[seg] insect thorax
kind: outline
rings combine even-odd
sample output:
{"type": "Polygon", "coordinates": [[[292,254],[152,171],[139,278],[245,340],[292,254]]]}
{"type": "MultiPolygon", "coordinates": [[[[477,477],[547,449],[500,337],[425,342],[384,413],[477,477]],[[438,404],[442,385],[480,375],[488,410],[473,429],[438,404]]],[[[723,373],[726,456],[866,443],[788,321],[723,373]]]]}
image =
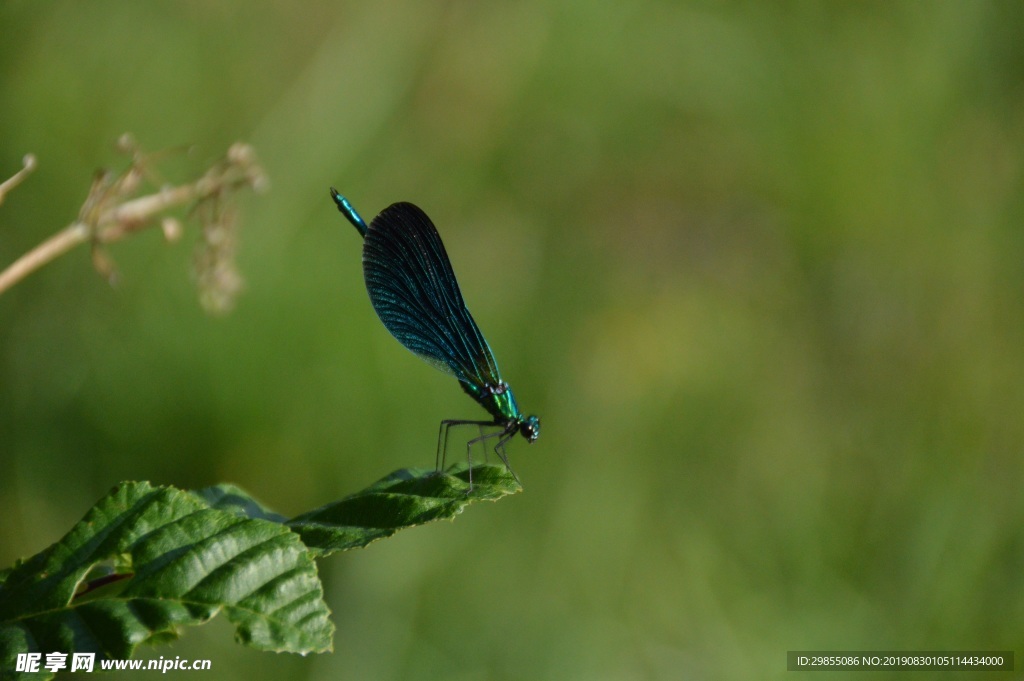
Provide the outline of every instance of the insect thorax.
{"type": "Polygon", "coordinates": [[[503,381],[495,385],[485,384],[481,387],[464,383],[462,385],[465,391],[494,417],[497,423],[506,424],[513,421],[519,422],[521,415],[513,393],[509,385],[503,381]]]}

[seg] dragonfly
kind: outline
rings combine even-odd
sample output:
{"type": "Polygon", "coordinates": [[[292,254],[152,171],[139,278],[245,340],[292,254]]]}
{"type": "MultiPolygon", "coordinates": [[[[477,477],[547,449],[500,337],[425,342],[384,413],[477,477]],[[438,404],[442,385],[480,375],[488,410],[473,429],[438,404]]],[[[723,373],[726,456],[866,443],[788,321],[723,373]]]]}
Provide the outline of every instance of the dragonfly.
{"type": "Polygon", "coordinates": [[[409,202],[394,203],[379,213],[368,225],[348,200],[332,187],[329,192],[338,209],[364,238],[362,258],[365,284],[373,307],[384,326],[402,345],[436,368],[455,377],[463,390],[490,414],[490,420],[447,419],[440,422],[435,465],[438,471],[444,467],[449,428],[476,425],[480,432],[466,444],[472,486],[472,446],[495,438],[493,449],[516,479],[505,452],[505,445],[518,434],[532,444],[540,435],[540,418],[535,415],[524,416],[517,404],[512,388],[502,377],[492,350],[466,306],[443,243],[435,226],[423,210],[409,202]],[[484,433],[484,427],[498,427],[495,431],[484,433]]]}

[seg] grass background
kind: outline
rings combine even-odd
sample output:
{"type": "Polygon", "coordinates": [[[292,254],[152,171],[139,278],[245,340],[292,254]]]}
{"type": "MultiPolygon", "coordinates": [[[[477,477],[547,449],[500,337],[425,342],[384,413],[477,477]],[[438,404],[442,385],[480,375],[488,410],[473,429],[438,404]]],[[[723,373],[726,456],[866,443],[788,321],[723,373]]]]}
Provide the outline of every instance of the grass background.
{"type": "Polygon", "coordinates": [[[690,2],[167,2],[6,0],[0,7],[0,175],[12,174],[31,150],[41,167],[0,206],[0,265],[75,219],[96,167],[123,167],[112,143],[128,130],[148,149],[195,145],[160,166],[170,180],[186,180],[239,139],[253,143],[273,183],[268,195],[243,197],[240,265],[248,285],[233,314],[215,320],[201,312],[189,274],[189,240],[168,247],[154,230],[111,248],[123,276],[115,290],[93,273],[84,248],[40,271],[0,298],[0,557],[4,566],[55,541],[119,479],[189,487],[235,481],[284,514],[302,512],[356,490],[398,467],[430,465],[439,419],[483,415],[450,380],[400,348],[375,317],[362,284],[359,238],[329,201],[328,186],[341,189],[368,218],[397,199],[418,202],[439,226],[469,304],[525,411],[543,418],[543,437],[531,448],[520,440],[508,449],[526,493],[319,564],[336,622],[335,654],[306,657],[254,653],[232,643],[229,626],[216,621],[146,655],[212,659],[217,679],[783,679],[788,649],[1021,649],[1024,642],[1024,191],[1024,5],[1008,2],[726,3],[690,2]]]}

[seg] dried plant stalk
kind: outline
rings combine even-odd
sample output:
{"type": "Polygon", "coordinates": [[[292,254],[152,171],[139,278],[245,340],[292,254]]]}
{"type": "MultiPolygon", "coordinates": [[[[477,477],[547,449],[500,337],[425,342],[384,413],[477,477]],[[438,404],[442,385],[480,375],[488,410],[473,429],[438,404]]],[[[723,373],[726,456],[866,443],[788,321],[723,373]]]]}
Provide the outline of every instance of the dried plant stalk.
{"type": "MultiPolygon", "coordinates": [[[[269,183],[251,147],[241,143],[234,144],[225,155],[194,182],[163,188],[152,194],[136,196],[146,177],[153,157],[142,152],[129,135],[124,135],[119,142],[119,147],[131,155],[131,165],[119,176],[107,170],[97,173],[77,220],[23,255],[0,273],[0,295],[30,274],[78,245],[87,243],[91,245],[94,266],[100,274],[111,280],[115,277],[115,266],[105,247],[154,224],[159,224],[169,242],[177,240],[182,228],[175,219],[163,214],[173,208],[189,203],[203,224],[195,265],[201,303],[211,312],[223,312],[229,309],[241,288],[241,278],[234,263],[235,245],[237,238],[237,216],[230,199],[236,190],[247,187],[255,191],[263,191],[269,183]]],[[[0,201],[35,167],[35,159],[30,155],[25,157],[23,169],[0,185],[0,201]]]]}

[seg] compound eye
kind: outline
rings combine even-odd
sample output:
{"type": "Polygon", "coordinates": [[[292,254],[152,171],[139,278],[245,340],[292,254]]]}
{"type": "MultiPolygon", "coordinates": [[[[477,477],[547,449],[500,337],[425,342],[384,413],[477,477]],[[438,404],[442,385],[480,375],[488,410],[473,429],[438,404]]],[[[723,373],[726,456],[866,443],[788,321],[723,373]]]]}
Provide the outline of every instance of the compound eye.
{"type": "Polygon", "coordinates": [[[535,416],[530,416],[520,425],[520,431],[530,444],[537,440],[539,436],[540,426],[539,418],[535,416]]]}

